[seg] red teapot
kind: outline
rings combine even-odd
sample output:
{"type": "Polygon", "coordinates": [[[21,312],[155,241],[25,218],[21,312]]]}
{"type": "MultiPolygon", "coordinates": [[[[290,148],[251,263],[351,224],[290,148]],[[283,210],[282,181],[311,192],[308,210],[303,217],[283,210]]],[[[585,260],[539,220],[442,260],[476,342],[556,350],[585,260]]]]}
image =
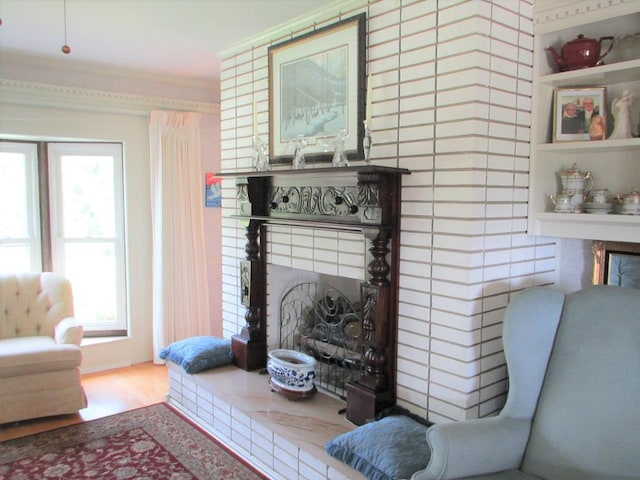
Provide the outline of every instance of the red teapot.
{"type": "Polygon", "coordinates": [[[580,34],[577,38],[566,43],[561,49],[561,54],[558,54],[556,50],[552,47],[548,47],[545,49],[551,53],[561,72],[562,71],[573,70],[592,67],[598,65],[601,61],[612,49],[614,42],[614,37],[610,36],[602,37],[598,40],[588,38],[584,38],[584,35],[580,34]],[[607,50],[601,55],[601,45],[603,41],[609,41],[610,43],[607,50]]]}

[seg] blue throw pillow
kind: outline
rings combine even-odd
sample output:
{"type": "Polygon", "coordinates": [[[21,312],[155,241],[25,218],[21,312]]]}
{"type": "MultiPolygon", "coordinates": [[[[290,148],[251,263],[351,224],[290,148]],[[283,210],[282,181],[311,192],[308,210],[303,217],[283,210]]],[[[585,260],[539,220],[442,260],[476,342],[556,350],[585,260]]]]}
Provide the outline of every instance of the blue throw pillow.
{"type": "Polygon", "coordinates": [[[160,352],[159,357],[170,361],[180,366],[188,373],[192,374],[219,366],[230,364],[233,360],[233,355],[231,347],[231,340],[210,336],[197,336],[174,342],[160,352]]]}
{"type": "Polygon", "coordinates": [[[430,451],[426,439],[426,433],[428,426],[404,415],[392,415],[373,422],[362,425],[351,431],[338,436],[326,444],[327,453],[357,470],[370,480],[393,480],[410,478],[415,472],[424,469],[428,464],[430,457],[430,451]]]}

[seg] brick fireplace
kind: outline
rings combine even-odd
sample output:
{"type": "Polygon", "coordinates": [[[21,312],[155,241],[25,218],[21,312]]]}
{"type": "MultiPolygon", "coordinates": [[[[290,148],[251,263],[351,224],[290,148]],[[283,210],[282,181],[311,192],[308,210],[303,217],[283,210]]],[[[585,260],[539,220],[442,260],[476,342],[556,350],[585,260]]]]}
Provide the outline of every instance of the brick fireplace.
{"type": "MultiPolygon", "coordinates": [[[[501,2],[484,1],[432,2],[425,0],[355,0],[274,32],[263,33],[222,54],[221,93],[222,172],[231,173],[252,169],[253,101],[257,108],[258,134],[264,139],[269,131],[268,46],[362,12],[366,13],[366,72],[372,75],[372,164],[407,169],[412,173],[403,179],[399,224],[398,261],[396,399],[400,405],[435,422],[481,417],[501,410],[508,381],[500,339],[502,314],[512,294],[528,286],[555,282],[555,239],[527,236],[527,204],[529,176],[529,141],[533,35],[533,1],[501,2]]],[[[342,242],[358,246],[352,232],[334,233],[275,224],[267,230],[269,264],[331,274],[340,271],[357,280],[368,277],[360,253],[323,245],[342,242]]],[[[245,307],[241,304],[238,262],[245,259],[246,223],[232,216],[238,214],[235,179],[223,181],[223,336],[237,335],[245,325],[245,307]]],[[[267,296],[269,310],[278,301],[267,296]]]]}

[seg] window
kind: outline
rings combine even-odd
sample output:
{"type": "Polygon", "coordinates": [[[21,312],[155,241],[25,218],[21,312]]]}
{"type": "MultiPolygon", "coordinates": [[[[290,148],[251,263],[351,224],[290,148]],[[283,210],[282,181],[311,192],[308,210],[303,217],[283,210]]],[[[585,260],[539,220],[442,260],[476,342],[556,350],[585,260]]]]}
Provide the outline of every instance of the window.
{"type": "Polygon", "coordinates": [[[0,142],[0,201],[9,207],[0,212],[0,270],[6,272],[51,270],[69,278],[73,287],[76,319],[83,324],[87,336],[124,335],[127,327],[123,184],[122,145],[111,143],[56,143],[0,142]]]}

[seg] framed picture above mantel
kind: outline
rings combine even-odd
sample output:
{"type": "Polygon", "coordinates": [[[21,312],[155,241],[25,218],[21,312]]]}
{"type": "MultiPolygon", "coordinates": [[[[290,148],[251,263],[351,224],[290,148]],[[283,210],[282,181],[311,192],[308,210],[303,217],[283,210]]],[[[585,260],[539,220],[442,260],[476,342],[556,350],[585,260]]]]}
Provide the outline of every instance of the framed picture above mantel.
{"type": "Polygon", "coordinates": [[[287,163],[292,161],[296,146],[302,143],[307,161],[332,161],[336,137],[342,135],[348,158],[363,158],[362,140],[364,135],[365,95],[365,13],[339,21],[296,38],[269,47],[269,155],[271,163],[287,163]]]}

